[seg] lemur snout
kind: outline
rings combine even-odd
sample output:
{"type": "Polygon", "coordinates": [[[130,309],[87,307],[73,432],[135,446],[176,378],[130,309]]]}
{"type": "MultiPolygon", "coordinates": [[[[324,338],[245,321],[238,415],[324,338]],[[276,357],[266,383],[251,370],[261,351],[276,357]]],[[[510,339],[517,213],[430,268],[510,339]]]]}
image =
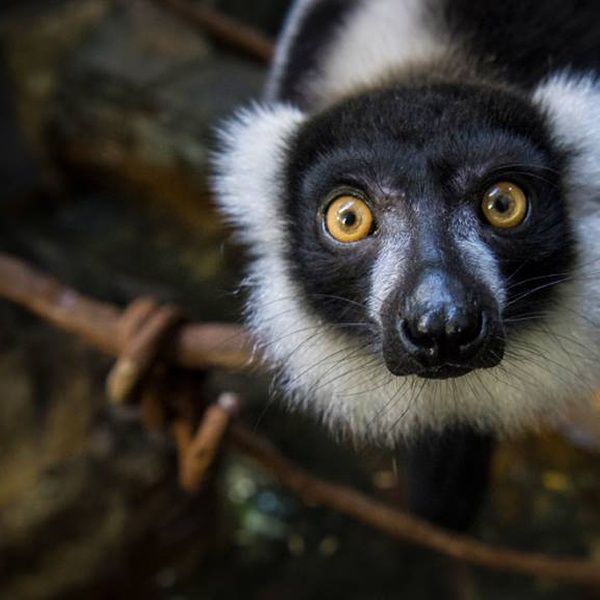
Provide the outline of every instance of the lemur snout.
{"type": "Polygon", "coordinates": [[[413,288],[400,303],[397,320],[397,334],[404,349],[410,357],[425,369],[435,369],[446,366],[476,368],[483,365],[478,364],[477,355],[484,347],[490,336],[490,316],[482,304],[467,286],[454,277],[442,271],[437,270],[427,272],[419,278],[413,288]]]}

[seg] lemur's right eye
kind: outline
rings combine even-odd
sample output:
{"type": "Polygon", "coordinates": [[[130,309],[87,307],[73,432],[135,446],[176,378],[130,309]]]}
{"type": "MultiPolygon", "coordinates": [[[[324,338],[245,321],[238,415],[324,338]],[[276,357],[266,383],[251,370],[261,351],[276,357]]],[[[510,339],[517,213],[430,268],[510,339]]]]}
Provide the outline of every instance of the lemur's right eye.
{"type": "Polygon", "coordinates": [[[483,213],[488,222],[495,227],[499,228],[508,229],[513,228],[520,224],[526,217],[529,203],[525,192],[519,187],[513,183],[509,182],[499,182],[491,187],[485,192],[482,203],[482,207],[483,213]]]}
{"type": "Polygon", "coordinates": [[[369,235],[373,229],[373,215],[368,205],[362,199],[349,195],[345,195],[337,198],[328,206],[325,215],[325,225],[328,232],[335,240],[346,243],[360,241],[369,235]]]}

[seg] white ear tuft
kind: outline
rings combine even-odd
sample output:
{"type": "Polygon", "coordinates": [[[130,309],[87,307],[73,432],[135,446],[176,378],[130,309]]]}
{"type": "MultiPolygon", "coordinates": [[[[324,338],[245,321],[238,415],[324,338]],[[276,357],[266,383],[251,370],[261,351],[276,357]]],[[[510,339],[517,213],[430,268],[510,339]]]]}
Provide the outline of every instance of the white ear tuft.
{"type": "Polygon", "coordinates": [[[538,87],[533,98],[545,111],[548,116],[556,140],[572,153],[568,176],[572,208],[578,212],[587,209],[586,205],[592,198],[596,202],[600,189],[600,82],[597,77],[571,74],[565,72],[551,77],[538,87]]]}
{"type": "Polygon", "coordinates": [[[251,251],[261,255],[261,248],[267,248],[280,242],[284,229],[282,225],[284,220],[281,198],[285,192],[282,183],[285,161],[285,152],[292,137],[304,119],[304,114],[292,106],[281,104],[267,106],[256,105],[242,110],[219,129],[220,148],[214,156],[215,176],[215,187],[219,206],[235,227],[241,240],[251,245],[251,251]]]}

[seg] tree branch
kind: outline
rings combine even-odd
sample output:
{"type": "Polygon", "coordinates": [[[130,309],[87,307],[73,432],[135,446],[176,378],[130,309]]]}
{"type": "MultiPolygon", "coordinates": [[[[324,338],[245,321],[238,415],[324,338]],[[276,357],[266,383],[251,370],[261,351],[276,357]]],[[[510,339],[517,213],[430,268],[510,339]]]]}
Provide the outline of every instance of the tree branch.
{"type": "MultiPolygon", "coordinates": [[[[23,262],[0,252],[0,295],[21,305],[60,328],[83,337],[92,345],[111,355],[120,355],[123,343],[118,331],[122,312],[114,306],[87,298],[53,278],[40,272],[23,262]]],[[[215,323],[211,324],[185,324],[168,340],[161,356],[168,361],[183,367],[198,369],[211,368],[246,369],[258,363],[252,352],[253,345],[250,337],[243,328],[232,324],[215,323]]]]}
{"type": "MultiPolygon", "coordinates": [[[[493,547],[465,536],[450,533],[374,500],[362,493],[344,486],[333,484],[314,477],[287,459],[266,440],[237,424],[230,428],[229,441],[240,451],[252,457],[295,493],[311,503],[315,502],[352,516],[394,537],[407,540],[465,561],[499,570],[510,571],[573,583],[600,587],[600,564],[594,561],[560,558],[493,547]]],[[[58,327],[79,335],[108,354],[119,355],[125,342],[119,332],[119,323],[122,312],[114,306],[89,299],[21,261],[0,253],[0,295],[29,309],[58,327]]],[[[250,337],[242,328],[224,324],[180,325],[161,358],[184,367],[241,369],[251,364],[250,337]]],[[[193,423],[178,422],[176,432],[179,446],[194,449],[195,459],[184,467],[192,470],[187,473],[194,486],[199,485],[201,472],[193,473],[199,464],[203,473],[215,455],[231,415],[227,406],[217,404],[210,411],[210,418],[193,438],[193,423]],[[216,429],[210,431],[211,421],[216,429]]]]}
{"type": "Polygon", "coordinates": [[[593,561],[554,558],[538,553],[526,553],[492,546],[475,540],[467,536],[449,532],[379,502],[356,490],[322,480],[307,473],[287,459],[266,440],[260,438],[240,425],[234,425],[231,431],[231,439],[237,449],[257,460],[263,468],[275,475],[288,488],[311,504],[319,504],[356,518],[396,538],[406,540],[473,564],[485,566],[497,570],[514,572],[573,583],[600,586],[600,564],[593,561]]]}

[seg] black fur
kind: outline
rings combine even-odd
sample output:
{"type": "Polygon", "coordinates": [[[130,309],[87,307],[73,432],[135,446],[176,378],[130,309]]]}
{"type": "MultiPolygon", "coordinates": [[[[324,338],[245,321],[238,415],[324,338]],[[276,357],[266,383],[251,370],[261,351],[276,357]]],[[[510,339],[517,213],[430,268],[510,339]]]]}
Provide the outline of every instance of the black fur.
{"type": "Polygon", "coordinates": [[[452,529],[463,530],[467,528],[483,502],[489,483],[490,464],[495,444],[493,436],[477,433],[466,427],[445,430],[442,434],[435,433],[425,434],[406,449],[406,479],[410,506],[417,515],[441,526],[452,529]]]}
{"type": "Polygon", "coordinates": [[[477,57],[487,70],[493,69],[506,81],[528,89],[548,74],[566,68],[585,74],[600,69],[600,8],[597,0],[508,0],[498,1],[444,0],[440,26],[445,31],[451,30],[457,38],[461,40],[471,56],[477,57]]]}

